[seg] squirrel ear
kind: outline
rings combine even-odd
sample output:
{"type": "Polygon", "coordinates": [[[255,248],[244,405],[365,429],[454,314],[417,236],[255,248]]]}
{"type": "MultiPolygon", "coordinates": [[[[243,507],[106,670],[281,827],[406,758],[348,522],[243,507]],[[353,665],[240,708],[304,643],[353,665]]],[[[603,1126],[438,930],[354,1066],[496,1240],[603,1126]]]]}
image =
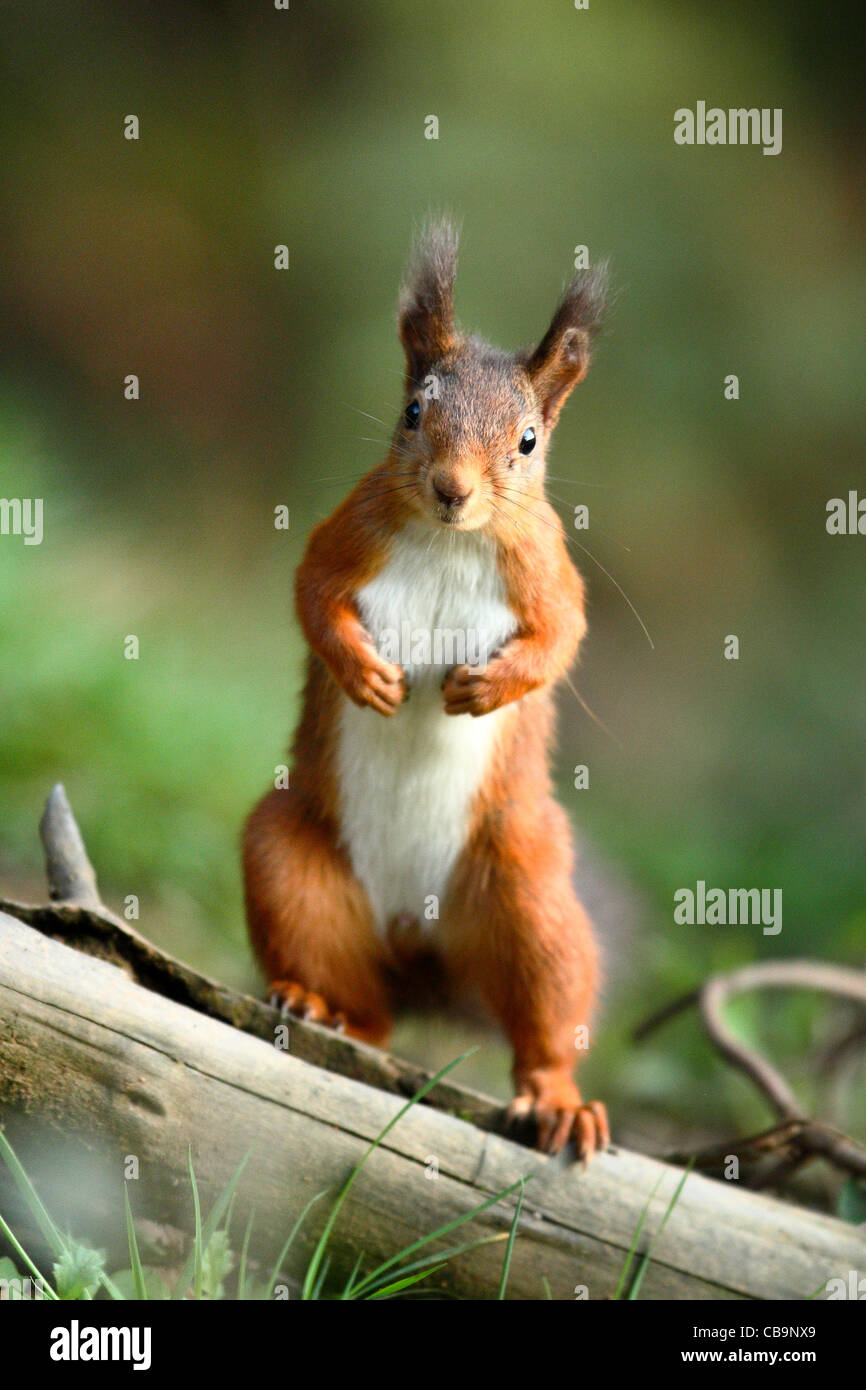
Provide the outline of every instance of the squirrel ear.
{"type": "Polygon", "coordinates": [[[455,338],[453,298],[459,236],[456,228],[448,219],[442,218],[425,224],[415,243],[400,293],[399,304],[399,333],[406,354],[409,380],[417,383],[425,368],[452,347],[455,338]]]}
{"type": "Polygon", "coordinates": [[[608,285],[607,263],[603,263],[591,270],[584,270],[575,275],[564,294],[542,341],[524,363],[541,403],[545,424],[551,427],[555,424],[563,404],[573,388],[583,379],[589,368],[592,343],[600,326],[608,285]]]}

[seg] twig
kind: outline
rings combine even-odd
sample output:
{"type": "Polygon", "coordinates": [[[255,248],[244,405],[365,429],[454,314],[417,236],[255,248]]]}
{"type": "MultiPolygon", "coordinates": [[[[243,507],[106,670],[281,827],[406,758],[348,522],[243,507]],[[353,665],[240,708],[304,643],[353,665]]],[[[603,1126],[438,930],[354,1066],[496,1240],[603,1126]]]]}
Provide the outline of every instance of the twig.
{"type": "Polygon", "coordinates": [[[664,1154],[665,1162],[681,1165],[692,1159],[699,1170],[710,1170],[718,1167],[733,1155],[743,1164],[755,1164],[768,1157],[777,1160],[748,1184],[756,1189],[774,1185],[805,1162],[820,1156],[827,1157],[839,1166],[859,1175],[866,1173],[866,1153],[843,1132],[819,1120],[803,1118],[785,1121],[755,1135],[716,1142],[695,1152],[673,1151],[664,1154]]]}
{"type": "Polygon", "coordinates": [[[847,1064],[852,1054],[866,1043],[866,1020],[854,1026],[829,1046],[818,1062],[818,1074],[823,1077],[831,1079],[836,1071],[847,1064]]]}
{"type": "Polygon", "coordinates": [[[722,1008],[732,997],[753,989],[776,988],[799,988],[834,994],[866,1004],[866,975],[856,971],[820,962],[794,960],[750,965],[728,974],[711,977],[700,989],[698,1002],[703,1023],[710,1038],[727,1059],[746,1073],[774,1106],[782,1118],[805,1118],[805,1113],[784,1078],[768,1061],[737,1038],[724,1021],[722,1008]]]}
{"type": "Polygon", "coordinates": [[[806,1157],[823,1156],[849,1172],[866,1177],[866,1150],[845,1134],[809,1118],[783,1076],[762,1056],[738,1038],[723,1019],[724,1006],[734,996],[755,989],[778,988],[800,988],[833,994],[866,1005],[866,974],[848,968],[807,960],[757,963],[726,974],[711,977],[697,990],[669,1004],[643,1023],[635,1033],[636,1039],[643,1039],[664,1022],[695,1002],[709,1038],[728,1061],[746,1074],[779,1114],[782,1120],[800,1126],[796,1136],[796,1148],[806,1157]]]}

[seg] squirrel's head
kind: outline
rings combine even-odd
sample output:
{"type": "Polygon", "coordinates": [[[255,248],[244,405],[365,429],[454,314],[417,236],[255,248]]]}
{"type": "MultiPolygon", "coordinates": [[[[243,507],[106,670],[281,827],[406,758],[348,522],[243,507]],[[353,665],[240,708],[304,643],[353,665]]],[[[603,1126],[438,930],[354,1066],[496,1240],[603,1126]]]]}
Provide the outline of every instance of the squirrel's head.
{"type": "Polygon", "coordinates": [[[428,226],[417,242],[399,300],[399,332],[406,356],[406,401],[391,450],[398,472],[407,479],[406,493],[415,508],[440,525],[460,529],[476,529],[499,518],[513,522],[520,529],[524,496],[537,496],[542,490],[547,446],[565,399],[588,371],[592,342],[600,324],[606,289],[606,267],[578,272],[565,290],[546,332],[536,348],[514,353],[499,350],[476,338],[461,334],[455,324],[453,302],[458,240],[455,228],[444,220],[428,226]]]}

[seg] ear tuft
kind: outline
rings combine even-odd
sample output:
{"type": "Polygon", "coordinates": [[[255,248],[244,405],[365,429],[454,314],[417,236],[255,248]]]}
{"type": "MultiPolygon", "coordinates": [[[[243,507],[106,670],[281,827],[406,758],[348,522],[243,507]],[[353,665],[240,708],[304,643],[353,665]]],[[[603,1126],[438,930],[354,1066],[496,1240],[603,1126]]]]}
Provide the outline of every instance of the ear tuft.
{"type": "Polygon", "coordinates": [[[565,290],[544,338],[526,361],[526,369],[541,399],[545,422],[552,426],[555,422],[567,396],[586,374],[590,361],[592,344],[600,328],[608,292],[609,279],[607,262],[601,262],[596,267],[578,272],[565,290]]]}
{"type": "Polygon", "coordinates": [[[592,340],[600,328],[608,295],[609,279],[608,261],[603,261],[596,266],[576,273],[564,294],[557,311],[557,319],[561,314],[569,324],[585,331],[592,340]]]}
{"type": "Polygon", "coordinates": [[[459,239],[458,229],[449,218],[427,219],[416,238],[399,296],[399,333],[406,353],[410,379],[417,381],[426,366],[445,353],[454,341],[454,306],[453,301],[459,239]]]}

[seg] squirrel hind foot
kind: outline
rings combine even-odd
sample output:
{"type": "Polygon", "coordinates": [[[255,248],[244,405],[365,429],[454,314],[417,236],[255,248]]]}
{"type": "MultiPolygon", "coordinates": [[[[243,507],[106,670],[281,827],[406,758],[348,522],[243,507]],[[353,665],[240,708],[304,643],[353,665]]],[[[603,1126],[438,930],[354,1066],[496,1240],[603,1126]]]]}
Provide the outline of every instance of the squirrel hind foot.
{"type": "Polygon", "coordinates": [[[597,1152],[605,1151],[610,1143],[610,1131],[606,1108],[601,1101],[582,1102],[575,1086],[571,1095],[521,1093],[509,1106],[506,1116],[509,1126],[534,1129],[536,1147],[543,1152],[553,1155],[558,1154],[570,1141],[575,1147],[577,1160],[585,1167],[597,1152]]]}
{"type": "Polygon", "coordinates": [[[282,1018],[292,1016],[327,1027],[348,1037],[375,1045],[381,1045],[387,1040],[391,1025],[389,1018],[371,1017],[365,1020],[353,1017],[342,1009],[334,1009],[320,993],[309,990],[297,981],[289,979],[277,979],[270,982],[266,996],[268,1004],[279,1009],[282,1018]]]}
{"type": "Polygon", "coordinates": [[[332,1011],[322,995],[307,989],[297,981],[282,979],[272,981],[268,988],[268,1002],[271,1006],[279,1008],[282,1017],[291,1014],[309,1021],[332,1027],[339,1031],[346,1031],[347,1021],[345,1015],[340,1011],[332,1011]]]}

